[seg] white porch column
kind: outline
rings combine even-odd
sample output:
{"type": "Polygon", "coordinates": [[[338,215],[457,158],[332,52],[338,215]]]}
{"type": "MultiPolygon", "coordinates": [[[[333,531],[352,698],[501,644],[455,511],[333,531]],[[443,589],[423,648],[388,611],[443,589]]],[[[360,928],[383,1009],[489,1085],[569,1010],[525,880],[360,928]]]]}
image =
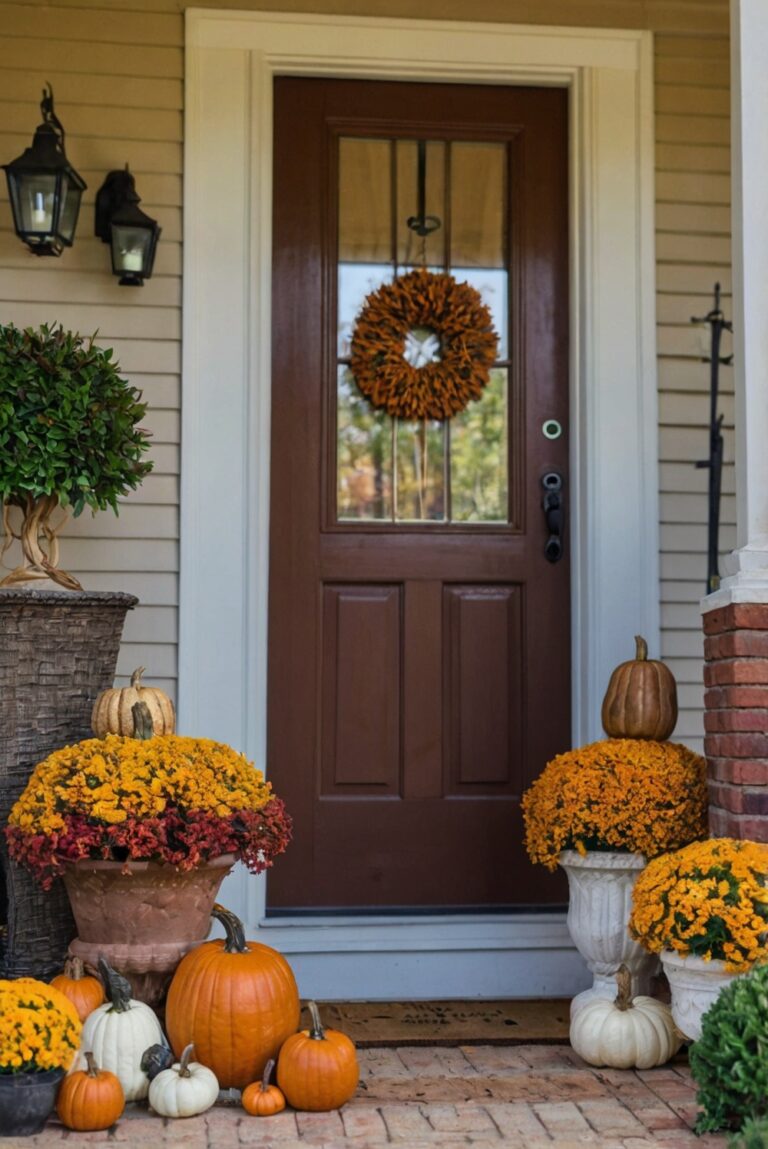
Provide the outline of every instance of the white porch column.
{"type": "Polygon", "coordinates": [[[731,0],[732,128],[733,345],[736,412],[737,548],[723,563],[726,575],[719,591],[704,600],[704,611],[738,602],[768,602],[768,318],[768,211],[765,206],[768,177],[768,4],[765,0],[731,0]]]}

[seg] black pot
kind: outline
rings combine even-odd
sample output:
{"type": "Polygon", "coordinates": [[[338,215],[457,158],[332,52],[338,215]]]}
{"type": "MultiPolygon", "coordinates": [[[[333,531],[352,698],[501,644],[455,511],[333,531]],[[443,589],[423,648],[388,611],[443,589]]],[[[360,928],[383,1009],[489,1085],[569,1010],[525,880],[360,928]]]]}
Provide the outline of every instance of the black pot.
{"type": "Polygon", "coordinates": [[[65,1074],[63,1069],[53,1069],[49,1071],[12,1074],[0,1073],[0,1137],[33,1135],[40,1132],[53,1111],[59,1086],[65,1074]]]}

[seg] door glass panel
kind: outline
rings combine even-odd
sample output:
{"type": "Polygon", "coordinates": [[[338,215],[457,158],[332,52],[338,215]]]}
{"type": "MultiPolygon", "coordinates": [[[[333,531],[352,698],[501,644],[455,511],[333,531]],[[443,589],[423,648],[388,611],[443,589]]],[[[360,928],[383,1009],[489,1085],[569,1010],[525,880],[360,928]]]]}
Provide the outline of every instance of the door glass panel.
{"type": "MultiPolygon", "coordinates": [[[[413,524],[508,524],[510,507],[508,407],[509,367],[507,240],[506,221],[509,215],[507,184],[508,149],[505,143],[430,140],[425,142],[423,200],[419,180],[419,142],[414,139],[361,139],[346,137],[339,140],[339,250],[337,285],[336,519],[341,523],[367,522],[413,524]],[[396,420],[370,405],[358,390],[348,364],[354,325],[367,296],[398,275],[418,266],[449,273],[474,287],[489,308],[499,340],[498,361],[482,397],[448,422],[396,420]],[[407,225],[422,212],[440,225],[423,238],[407,225]]],[[[425,327],[414,329],[404,341],[403,356],[416,369],[440,359],[439,334],[425,327]]]]}
{"type": "Polygon", "coordinates": [[[507,519],[508,497],[507,468],[508,448],[507,369],[495,368],[482,397],[452,419],[450,428],[451,519],[456,522],[504,523],[507,519]]]}
{"type": "Polygon", "coordinates": [[[392,498],[392,421],[383,411],[373,408],[359,392],[349,369],[341,367],[338,374],[337,411],[338,491],[337,495],[338,515],[340,521],[391,521],[393,517],[392,498]]]}
{"type": "Polygon", "coordinates": [[[425,420],[413,421],[394,420],[397,446],[396,499],[395,504],[397,521],[419,522],[424,521],[446,521],[445,453],[446,447],[446,423],[425,420]]]}

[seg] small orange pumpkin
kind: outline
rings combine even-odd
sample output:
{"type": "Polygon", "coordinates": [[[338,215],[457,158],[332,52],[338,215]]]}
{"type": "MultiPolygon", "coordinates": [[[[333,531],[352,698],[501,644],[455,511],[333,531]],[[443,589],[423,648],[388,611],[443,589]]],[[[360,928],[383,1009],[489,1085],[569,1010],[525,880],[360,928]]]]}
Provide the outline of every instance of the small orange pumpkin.
{"type": "Polygon", "coordinates": [[[155,735],[172,734],[175,729],[175,711],[170,697],[159,688],[144,685],[141,680],[145,667],[138,667],[132,674],[129,687],[104,689],[98,696],[92,709],[91,724],[94,734],[100,738],[112,734],[135,737],[133,707],[138,702],[147,703],[155,735]]]}
{"type": "Polygon", "coordinates": [[[89,1014],[106,1000],[104,987],[98,978],[85,974],[82,958],[68,954],[63,972],[52,979],[51,985],[64,994],[76,1008],[81,1021],[85,1021],[89,1014]]]}
{"type": "Polygon", "coordinates": [[[640,636],[635,636],[636,659],[621,664],[613,671],[602,705],[602,724],[609,737],[663,741],[669,738],[674,729],[678,714],[676,684],[673,674],[663,662],[647,659],[647,642],[640,636]]]}
{"type": "Polygon", "coordinates": [[[259,1117],[266,1117],[274,1115],[284,1110],[286,1105],[286,1100],[282,1091],[275,1085],[270,1085],[269,1080],[275,1065],[275,1059],[270,1059],[265,1067],[263,1076],[261,1081],[252,1083],[246,1087],[242,1094],[241,1100],[244,1109],[251,1115],[259,1117]]]}
{"type": "Polygon", "coordinates": [[[289,1104],[296,1109],[307,1111],[327,1111],[339,1108],[352,1097],[358,1084],[359,1070],[354,1043],[344,1033],[323,1027],[316,1003],[309,1000],[308,1005],[312,1026],[289,1037],[282,1046],[278,1058],[277,1081],[289,1104]]]}
{"type": "Polygon", "coordinates": [[[57,1095],[56,1109],[61,1122],[69,1129],[79,1131],[95,1131],[107,1129],[114,1124],[124,1111],[125,1103],[123,1089],[117,1076],[109,1071],[98,1068],[92,1052],[88,1051],[84,1054],[88,1068],[68,1074],[62,1082],[57,1095]]]}
{"type": "Polygon", "coordinates": [[[290,965],[276,950],[255,941],[246,941],[242,924],[236,916],[217,904],[211,914],[225,926],[226,938],[202,943],[186,954],[177,968],[169,988],[166,1005],[166,1031],[177,1058],[187,1044],[194,1043],[198,1060],[214,1072],[222,1089],[233,1088],[243,1089],[261,1075],[268,1060],[276,1056],[286,1038],[297,1030],[300,1017],[298,990],[290,965]]]}

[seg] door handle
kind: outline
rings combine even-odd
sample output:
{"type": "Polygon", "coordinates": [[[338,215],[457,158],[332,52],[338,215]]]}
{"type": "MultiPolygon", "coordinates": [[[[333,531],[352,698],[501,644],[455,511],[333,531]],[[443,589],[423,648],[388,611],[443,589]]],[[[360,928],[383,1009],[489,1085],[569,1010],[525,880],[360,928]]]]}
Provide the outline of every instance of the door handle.
{"type": "Polygon", "coordinates": [[[544,495],[542,504],[548,536],[544,549],[544,554],[547,561],[554,564],[563,557],[563,542],[565,510],[562,497],[562,477],[558,472],[552,471],[545,474],[540,481],[544,491],[544,495]]]}

